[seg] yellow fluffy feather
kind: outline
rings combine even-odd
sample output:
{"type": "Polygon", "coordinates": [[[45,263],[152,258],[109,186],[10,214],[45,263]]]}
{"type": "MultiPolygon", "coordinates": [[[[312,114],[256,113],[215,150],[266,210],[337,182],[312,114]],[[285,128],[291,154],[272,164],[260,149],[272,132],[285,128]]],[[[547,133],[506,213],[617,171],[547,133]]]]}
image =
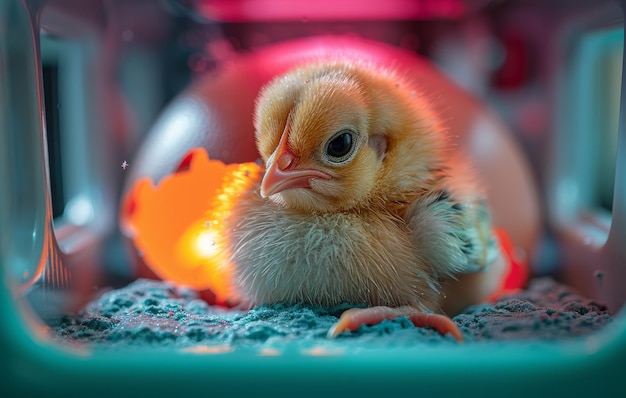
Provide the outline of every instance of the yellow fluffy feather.
{"type": "MultiPolygon", "coordinates": [[[[345,302],[383,307],[381,314],[365,311],[356,317],[356,325],[401,315],[440,312],[448,306],[441,289],[444,281],[456,275],[484,270],[498,257],[498,250],[492,236],[485,196],[465,162],[450,158],[451,153],[445,128],[437,119],[415,85],[402,74],[363,63],[336,60],[301,66],[270,82],[261,92],[257,102],[255,121],[257,145],[266,166],[265,174],[257,186],[241,195],[230,216],[228,231],[237,284],[249,304],[292,303],[301,302],[330,306],[345,302]],[[398,315],[393,308],[409,308],[398,315]]],[[[470,303],[454,303],[448,308],[458,308],[470,303]]],[[[347,325],[332,332],[355,328],[347,325]]]]}

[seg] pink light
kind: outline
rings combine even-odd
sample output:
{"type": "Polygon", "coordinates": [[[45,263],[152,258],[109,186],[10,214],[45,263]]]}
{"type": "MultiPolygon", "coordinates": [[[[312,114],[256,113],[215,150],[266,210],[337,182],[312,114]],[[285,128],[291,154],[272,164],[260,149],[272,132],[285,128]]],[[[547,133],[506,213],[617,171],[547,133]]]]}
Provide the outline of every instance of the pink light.
{"type": "Polygon", "coordinates": [[[208,19],[229,22],[264,21],[305,21],[354,20],[417,20],[442,18],[451,19],[459,18],[464,14],[465,8],[461,0],[311,0],[197,0],[195,10],[208,19]]]}

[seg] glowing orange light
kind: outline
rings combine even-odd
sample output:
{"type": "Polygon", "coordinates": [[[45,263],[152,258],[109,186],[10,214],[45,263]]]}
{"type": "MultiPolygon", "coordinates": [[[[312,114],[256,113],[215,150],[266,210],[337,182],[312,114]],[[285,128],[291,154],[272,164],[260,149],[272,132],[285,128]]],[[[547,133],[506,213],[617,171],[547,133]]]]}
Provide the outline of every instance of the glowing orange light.
{"type": "Polygon", "coordinates": [[[219,354],[228,352],[232,351],[232,347],[225,345],[221,346],[199,346],[189,347],[181,349],[182,352],[188,352],[198,354],[219,354]]]}
{"type": "Polygon", "coordinates": [[[263,349],[259,351],[258,355],[263,356],[279,356],[281,353],[277,349],[273,348],[263,348],[263,349]]]}
{"type": "Polygon", "coordinates": [[[335,356],[344,354],[342,349],[329,349],[322,347],[318,346],[312,348],[308,350],[302,350],[303,354],[313,356],[335,356]]]}
{"type": "Polygon", "coordinates": [[[155,187],[149,179],[138,180],[123,200],[120,223],[123,230],[132,240],[147,266],[161,278],[199,290],[210,289],[215,295],[218,302],[235,301],[237,297],[231,282],[231,267],[228,261],[229,255],[224,234],[225,222],[238,195],[259,179],[262,169],[254,163],[224,165],[221,161],[209,159],[204,149],[194,149],[184,158],[179,171],[165,178],[155,187]]]}

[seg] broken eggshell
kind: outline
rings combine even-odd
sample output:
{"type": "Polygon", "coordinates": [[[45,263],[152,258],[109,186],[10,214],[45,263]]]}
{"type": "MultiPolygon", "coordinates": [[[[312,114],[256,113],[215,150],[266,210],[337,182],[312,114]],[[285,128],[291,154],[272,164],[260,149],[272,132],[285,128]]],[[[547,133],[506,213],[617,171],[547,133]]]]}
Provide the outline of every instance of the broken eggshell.
{"type": "Polygon", "coordinates": [[[227,165],[220,161],[209,159],[204,149],[198,147],[187,154],[175,172],[164,178],[156,185],[147,177],[137,181],[127,193],[121,206],[120,225],[125,235],[129,237],[143,261],[157,277],[198,290],[208,290],[213,293],[215,303],[236,303],[237,293],[232,284],[232,274],[227,247],[224,243],[224,226],[232,205],[241,191],[247,189],[249,185],[255,183],[261,172],[261,167],[254,163],[233,164],[227,165]]]}

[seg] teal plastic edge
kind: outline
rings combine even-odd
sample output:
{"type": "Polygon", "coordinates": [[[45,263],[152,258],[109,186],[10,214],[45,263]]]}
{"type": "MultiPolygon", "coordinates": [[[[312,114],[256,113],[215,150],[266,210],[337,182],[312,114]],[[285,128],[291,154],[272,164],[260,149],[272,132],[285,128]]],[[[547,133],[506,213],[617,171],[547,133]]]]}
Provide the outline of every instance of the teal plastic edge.
{"type": "Polygon", "coordinates": [[[350,354],[332,353],[326,356],[311,356],[288,344],[279,356],[264,356],[249,352],[227,352],[219,354],[200,354],[170,350],[150,350],[126,352],[108,352],[71,350],[59,346],[36,332],[42,328],[31,315],[5,272],[9,268],[0,255],[0,388],[1,397],[70,396],[106,397],[149,395],[155,397],[200,395],[205,396],[332,396],[336,395],[377,396],[400,395],[429,397],[460,396],[503,396],[512,397],[545,396],[626,396],[626,383],[622,379],[626,364],[626,317],[622,311],[613,323],[601,331],[588,337],[565,342],[509,343],[485,343],[446,347],[417,347],[409,349],[370,349],[350,354]]]}
{"type": "Polygon", "coordinates": [[[196,353],[154,349],[128,352],[83,351],[66,349],[44,338],[36,336],[32,326],[2,278],[0,282],[0,318],[3,326],[0,332],[0,350],[4,369],[0,384],[3,397],[22,396],[81,396],[98,397],[147,395],[154,397],[201,395],[212,396],[333,396],[337,395],[380,396],[403,393],[409,396],[505,396],[509,397],[548,396],[607,396],[626,393],[626,384],[622,379],[626,364],[626,320],[623,313],[602,331],[585,338],[562,342],[510,343],[477,343],[454,346],[401,349],[373,349],[351,354],[331,353],[326,356],[312,356],[288,344],[279,356],[264,356],[251,352],[228,352],[217,354],[196,353]]]}

